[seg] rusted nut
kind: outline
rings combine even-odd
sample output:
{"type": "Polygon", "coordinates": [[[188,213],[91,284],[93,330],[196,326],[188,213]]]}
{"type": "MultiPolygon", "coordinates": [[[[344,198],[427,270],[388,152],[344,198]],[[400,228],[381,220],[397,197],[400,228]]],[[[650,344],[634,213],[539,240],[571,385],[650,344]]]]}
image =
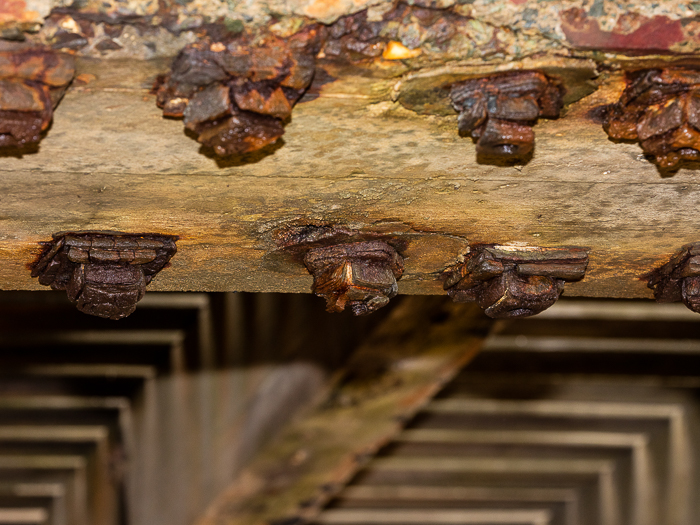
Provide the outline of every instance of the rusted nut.
{"type": "Polygon", "coordinates": [[[73,57],[57,53],[49,48],[29,47],[20,47],[14,51],[0,51],[0,147],[19,147],[40,142],[42,132],[47,129],[52,119],[53,111],[72,79],[75,71],[73,57]]]}
{"type": "Polygon", "coordinates": [[[287,39],[270,36],[260,43],[254,42],[246,35],[231,36],[225,41],[208,36],[184,48],[174,61],[170,73],[156,82],[157,103],[166,117],[183,117],[186,127],[197,134],[199,142],[212,148],[218,156],[240,155],[258,150],[277,141],[284,134],[284,121],[289,118],[293,107],[311,83],[315,70],[315,56],[320,45],[320,30],[315,26],[310,26],[287,39]]]}
{"type": "Polygon", "coordinates": [[[398,293],[397,280],[403,275],[403,259],[392,246],[382,241],[374,241],[357,242],[314,248],[308,251],[303,259],[305,265],[314,278],[312,290],[315,294],[326,299],[328,312],[341,312],[348,306],[355,315],[366,315],[388,304],[389,300],[398,293]]]}
{"type": "Polygon", "coordinates": [[[477,155],[510,159],[524,157],[530,154],[534,147],[534,133],[532,129],[538,118],[558,118],[563,102],[564,88],[545,74],[537,71],[523,71],[498,74],[482,78],[466,80],[452,85],[450,94],[453,106],[459,113],[458,122],[460,135],[470,136],[476,140],[477,155]]]}
{"type": "Polygon", "coordinates": [[[626,87],[617,103],[609,107],[604,123],[604,129],[611,138],[621,140],[633,140],[639,142],[645,154],[653,156],[659,167],[667,169],[676,167],[683,160],[695,161],[700,160],[700,70],[681,68],[643,70],[628,74],[626,87]]]}
{"type": "Polygon", "coordinates": [[[700,314],[700,243],[693,243],[685,246],[665,264],[659,268],[642,277],[653,291],[656,301],[660,303],[682,302],[692,311],[700,314]]]}
{"type": "Polygon", "coordinates": [[[69,299],[84,313],[117,320],[132,314],[137,302],[143,298],[146,287],[157,273],[167,265],[176,252],[176,236],[155,234],[132,234],[117,232],[83,231],[58,233],[53,235],[53,241],[43,243],[44,250],[32,267],[31,275],[38,278],[40,283],[56,290],[66,290],[69,299]]]}
{"type": "Polygon", "coordinates": [[[448,270],[445,275],[444,289],[455,302],[475,302],[481,306],[489,317],[498,318],[525,317],[537,314],[553,305],[559,297],[566,281],[581,280],[584,276],[588,261],[587,252],[581,248],[554,248],[520,247],[492,245],[481,245],[472,248],[462,264],[448,270]]]}

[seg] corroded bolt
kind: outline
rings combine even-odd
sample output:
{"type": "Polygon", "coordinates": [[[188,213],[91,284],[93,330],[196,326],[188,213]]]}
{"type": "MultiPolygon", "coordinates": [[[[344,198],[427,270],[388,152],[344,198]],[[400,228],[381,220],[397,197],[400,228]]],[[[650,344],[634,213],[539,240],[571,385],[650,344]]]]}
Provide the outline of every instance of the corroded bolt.
{"type": "Polygon", "coordinates": [[[53,110],[73,78],[75,70],[73,57],[58,53],[49,48],[20,46],[16,50],[0,52],[0,147],[18,147],[39,142],[43,131],[47,129],[53,117],[53,110]]]}
{"type": "Polygon", "coordinates": [[[170,73],[159,78],[155,86],[157,104],[167,117],[183,117],[186,127],[198,135],[197,140],[221,156],[238,155],[253,152],[277,141],[284,134],[284,124],[291,114],[292,109],[310,85],[315,73],[315,59],[322,33],[317,26],[309,26],[286,39],[270,35],[262,41],[254,40],[246,32],[234,36],[228,31],[218,32],[211,26],[216,37],[207,34],[200,40],[186,46],[174,60],[170,73]]]}
{"type": "Polygon", "coordinates": [[[397,281],[403,273],[403,259],[392,246],[383,241],[373,240],[313,248],[305,254],[304,263],[314,278],[312,290],[316,295],[326,298],[328,312],[341,312],[348,306],[356,316],[368,314],[388,304],[389,300],[398,293],[397,281]]]}
{"type": "Polygon", "coordinates": [[[648,287],[652,289],[657,302],[666,303],[682,301],[690,310],[700,314],[700,243],[693,243],[685,246],[665,264],[659,268],[642,277],[647,280],[648,287]]]}
{"type": "Polygon", "coordinates": [[[498,318],[525,317],[537,314],[553,305],[559,297],[566,281],[580,280],[584,276],[588,261],[588,256],[585,250],[578,248],[548,248],[484,245],[473,248],[467,255],[464,262],[446,273],[444,287],[455,302],[475,302],[481,306],[489,317],[498,318]]]}
{"type": "Polygon", "coordinates": [[[534,133],[531,126],[541,117],[548,118],[558,118],[563,102],[564,88],[545,74],[537,71],[523,71],[498,74],[482,78],[466,80],[453,85],[450,94],[453,106],[459,113],[458,121],[460,135],[470,135],[476,142],[477,155],[492,157],[513,158],[524,157],[531,153],[534,147],[534,133]]]}
{"type": "Polygon", "coordinates": [[[645,154],[653,156],[657,164],[662,168],[674,168],[681,160],[700,161],[700,70],[680,68],[642,70],[629,74],[627,78],[627,86],[617,103],[608,108],[604,124],[604,129],[612,139],[639,141],[645,154]]]}
{"type": "Polygon", "coordinates": [[[54,234],[52,241],[43,244],[44,250],[32,267],[32,277],[38,277],[40,283],[56,290],[66,290],[69,299],[84,313],[117,320],[132,314],[137,302],[143,298],[146,286],[159,271],[165,267],[176,252],[176,236],[155,234],[131,234],[116,232],[85,231],[54,234]]]}

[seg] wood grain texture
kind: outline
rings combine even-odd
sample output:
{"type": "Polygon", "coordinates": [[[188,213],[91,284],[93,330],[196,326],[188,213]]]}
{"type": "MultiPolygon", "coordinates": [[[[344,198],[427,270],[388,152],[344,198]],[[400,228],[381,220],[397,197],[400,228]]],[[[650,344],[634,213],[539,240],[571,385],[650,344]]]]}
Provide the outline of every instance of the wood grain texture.
{"type": "Polygon", "coordinates": [[[419,115],[390,100],[396,83],[390,66],[382,73],[348,76],[316,87],[296,107],[281,144],[243,159],[219,161],[200,152],[200,145],[184,133],[182,121],[163,119],[149,91],[155,75],[168,69],[164,62],[79,62],[77,72],[95,75],[95,81],[72,86],[57,109],[52,127],[36,153],[0,157],[0,289],[42,289],[25,268],[39,251],[38,242],[50,239],[54,232],[89,229],[179,234],[178,254],[148,289],[165,290],[309,292],[312,280],[302,265],[277,258],[273,231],[288,224],[337,223],[367,230],[394,231],[413,236],[406,254],[406,271],[399,285],[399,294],[443,294],[439,273],[459,258],[469,242],[588,247],[591,251],[587,276],[581,282],[566,284],[565,295],[608,297],[652,297],[639,276],[664,263],[682,245],[699,240],[700,219],[694,213],[700,199],[700,174],[684,168],[672,176],[663,175],[643,157],[638,145],[611,142],[598,122],[588,116],[592,108],[616,100],[622,88],[621,76],[614,72],[598,78],[603,88],[571,105],[561,119],[537,123],[535,155],[527,165],[507,167],[477,164],[473,142],[457,135],[456,116],[419,115]]]}

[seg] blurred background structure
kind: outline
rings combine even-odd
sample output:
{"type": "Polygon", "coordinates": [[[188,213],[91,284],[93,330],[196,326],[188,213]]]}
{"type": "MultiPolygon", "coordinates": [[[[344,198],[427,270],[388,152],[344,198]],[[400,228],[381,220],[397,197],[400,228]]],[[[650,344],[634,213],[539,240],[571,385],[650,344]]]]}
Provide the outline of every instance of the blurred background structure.
{"type": "Polygon", "coordinates": [[[0,293],[0,523],[150,525],[241,523],[408,524],[692,525],[700,515],[697,475],[700,371],[699,317],[680,305],[659,305],[644,301],[563,300],[536,318],[492,322],[471,306],[454,304],[441,297],[404,297],[374,316],[329,315],[322,311],[322,301],[309,295],[257,294],[150,293],[116,331],[113,322],[82,315],[60,293],[0,293]]]}

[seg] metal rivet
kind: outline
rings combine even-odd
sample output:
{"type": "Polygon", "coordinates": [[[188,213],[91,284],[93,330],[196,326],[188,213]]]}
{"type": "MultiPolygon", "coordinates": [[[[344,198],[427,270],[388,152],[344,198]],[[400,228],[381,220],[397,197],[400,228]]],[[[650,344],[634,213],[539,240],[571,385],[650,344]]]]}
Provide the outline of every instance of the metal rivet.
{"type": "Polygon", "coordinates": [[[656,301],[660,303],[682,302],[691,310],[700,314],[700,243],[693,243],[685,246],[665,264],[659,268],[643,276],[649,288],[653,290],[656,301]]]}

